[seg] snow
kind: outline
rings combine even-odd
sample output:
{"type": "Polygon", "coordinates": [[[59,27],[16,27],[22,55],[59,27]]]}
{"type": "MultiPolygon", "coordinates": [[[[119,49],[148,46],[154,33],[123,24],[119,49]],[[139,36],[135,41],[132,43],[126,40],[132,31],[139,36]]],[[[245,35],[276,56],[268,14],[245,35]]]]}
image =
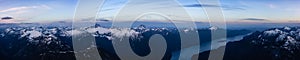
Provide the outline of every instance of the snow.
{"type": "Polygon", "coordinates": [[[283,33],[281,30],[277,29],[273,30],[266,31],[265,30],[264,35],[269,36],[276,36],[274,35],[283,33]]]}
{"type": "Polygon", "coordinates": [[[29,35],[28,38],[33,39],[31,38],[36,38],[42,35],[42,33],[38,31],[34,30],[31,31],[27,31],[23,33],[25,34],[21,35],[21,37],[25,37],[25,36],[29,35]]]}
{"type": "Polygon", "coordinates": [[[57,33],[57,29],[53,28],[54,29],[49,29],[49,30],[51,33],[56,34],[57,33]]]}
{"type": "Polygon", "coordinates": [[[137,32],[131,29],[127,28],[111,28],[111,29],[99,27],[94,28],[89,27],[89,28],[84,29],[86,30],[75,30],[67,31],[67,33],[73,35],[77,35],[81,34],[85,31],[90,33],[94,36],[101,36],[101,34],[106,34],[110,33],[112,35],[110,36],[103,36],[101,37],[105,37],[109,39],[110,40],[114,39],[115,38],[131,37],[135,37],[140,33],[138,32],[137,32]],[[95,34],[95,33],[99,33],[100,35],[95,34]]]}
{"type": "Polygon", "coordinates": [[[286,37],[288,35],[284,34],[281,34],[283,35],[279,35],[276,39],[277,43],[279,41],[283,41],[286,37]]]}
{"type": "Polygon", "coordinates": [[[74,35],[78,35],[84,33],[82,31],[76,30],[71,30],[66,32],[68,33],[68,34],[73,36],[74,35]]]}
{"type": "Polygon", "coordinates": [[[190,31],[188,30],[190,29],[186,29],[182,31],[187,32],[190,31]]]}
{"type": "Polygon", "coordinates": [[[284,27],[284,30],[291,30],[291,28],[289,27],[284,27]]]}
{"type": "Polygon", "coordinates": [[[291,36],[287,36],[287,40],[283,46],[294,45],[298,42],[293,38],[291,36]]]}
{"type": "Polygon", "coordinates": [[[287,41],[291,43],[296,43],[298,41],[295,41],[295,39],[293,37],[289,36],[287,36],[287,41]]]}
{"type": "Polygon", "coordinates": [[[9,32],[13,30],[10,28],[7,29],[5,29],[5,32],[9,32]]]}
{"type": "Polygon", "coordinates": [[[260,45],[264,46],[266,48],[279,48],[283,49],[288,50],[298,49],[300,43],[298,42],[300,38],[300,32],[299,28],[295,29],[291,29],[290,27],[286,27],[282,28],[281,30],[279,29],[277,29],[267,30],[262,33],[264,34],[260,34],[264,36],[260,36],[259,34],[258,38],[259,36],[259,40],[253,40],[252,42],[257,44],[260,45]],[[271,39],[276,38],[276,40],[275,41],[271,39]],[[273,37],[268,37],[271,36],[273,37]]]}
{"type": "Polygon", "coordinates": [[[215,26],[213,26],[208,29],[213,30],[217,30],[219,28],[215,26]]]}
{"type": "Polygon", "coordinates": [[[1,32],[0,37],[4,37],[6,35],[2,33],[1,32]]]}
{"type": "Polygon", "coordinates": [[[99,34],[103,34],[111,32],[109,29],[100,27],[96,27],[98,28],[89,28],[86,30],[90,33],[94,33],[98,32],[99,34]]]}
{"type": "Polygon", "coordinates": [[[135,37],[140,33],[133,30],[127,29],[111,29],[112,36],[115,37],[119,38],[126,37],[135,37]]]}
{"type": "Polygon", "coordinates": [[[5,32],[11,34],[16,32],[14,30],[16,29],[10,28],[6,29],[5,28],[5,32]]]}

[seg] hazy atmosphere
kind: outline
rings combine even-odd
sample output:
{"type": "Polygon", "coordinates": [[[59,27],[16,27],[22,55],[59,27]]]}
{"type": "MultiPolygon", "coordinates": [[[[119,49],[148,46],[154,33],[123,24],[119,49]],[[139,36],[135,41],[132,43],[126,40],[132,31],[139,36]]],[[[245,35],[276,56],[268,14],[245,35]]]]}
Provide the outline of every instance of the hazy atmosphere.
{"type": "MultiPolygon", "coordinates": [[[[300,9],[298,8],[299,4],[298,5],[299,0],[220,0],[221,6],[209,4],[201,4],[196,0],[176,0],[183,6],[177,6],[167,5],[169,4],[167,0],[165,1],[160,0],[154,1],[140,0],[142,1],[133,4],[136,5],[150,5],[154,7],[158,10],[162,9],[166,9],[165,6],[169,9],[175,8],[179,8],[184,7],[186,10],[195,21],[208,22],[208,20],[204,12],[203,7],[219,8],[221,7],[223,11],[225,18],[226,22],[250,22],[271,23],[295,23],[299,22],[300,18],[298,14],[300,14],[300,9]]],[[[0,14],[1,17],[11,17],[14,19],[2,19],[0,23],[30,23],[42,22],[65,21],[72,21],[73,19],[74,13],[76,9],[77,0],[0,0],[1,3],[0,14]]],[[[121,8],[126,4],[128,4],[129,0],[105,0],[101,9],[96,9],[99,10],[97,17],[99,19],[105,19],[109,20],[113,19],[121,8]]],[[[167,15],[173,17],[180,17],[185,18],[185,16],[175,15],[167,15]]],[[[175,20],[186,21],[182,19],[173,19],[175,20]]],[[[133,11],[129,11],[127,12],[136,13],[133,11]]],[[[87,19],[90,17],[82,18],[83,19],[87,19]]],[[[151,18],[155,19],[155,17],[147,17],[151,18]]],[[[126,18],[123,19],[126,20],[126,18]]]]}

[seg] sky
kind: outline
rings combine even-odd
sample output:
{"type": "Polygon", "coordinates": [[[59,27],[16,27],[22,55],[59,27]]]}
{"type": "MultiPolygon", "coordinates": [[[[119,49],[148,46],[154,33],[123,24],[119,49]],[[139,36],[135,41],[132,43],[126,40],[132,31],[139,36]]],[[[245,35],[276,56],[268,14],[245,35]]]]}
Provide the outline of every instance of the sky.
{"type": "MultiPolygon", "coordinates": [[[[96,19],[102,19],[111,20],[123,9],[127,9],[125,12],[128,14],[123,14],[121,21],[125,21],[130,20],[125,17],[131,16],[139,11],[145,10],[166,11],[171,10],[176,12],[173,13],[167,13],[164,15],[171,17],[180,17],[172,20],[181,21],[192,21],[185,19],[190,17],[196,21],[206,22],[210,21],[207,18],[206,12],[202,8],[222,8],[222,10],[224,17],[227,22],[254,22],[269,23],[267,22],[276,23],[295,23],[300,22],[300,11],[299,4],[300,0],[220,0],[221,6],[212,4],[201,4],[196,0],[106,0],[103,4],[102,8],[100,8],[96,19]],[[179,8],[183,8],[188,15],[180,13],[178,13],[183,11],[176,10],[179,8]],[[135,6],[133,7],[126,7],[124,6],[135,6]]],[[[44,22],[65,21],[72,21],[77,4],[79,0],[0,0],[0,18],[7,17],[12,17],[12,19],[0,19],[0,23],[40,23],[44,22]]],[[[139,19],[144,20],[155,20],[160,21],[162,18],[159,16],[148,15],[139,19]]],[[[91,17],[80,18],[83,19],[88,19],[91,17]]],[[[87,1],[89,0],[82,0],[87,1]]]]}

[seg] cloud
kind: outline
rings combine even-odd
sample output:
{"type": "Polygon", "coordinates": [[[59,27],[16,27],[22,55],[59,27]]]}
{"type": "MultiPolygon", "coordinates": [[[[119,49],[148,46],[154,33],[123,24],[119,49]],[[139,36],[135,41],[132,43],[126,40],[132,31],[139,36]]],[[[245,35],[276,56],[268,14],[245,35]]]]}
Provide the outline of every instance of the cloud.
{"type": "Polygon", "coordinates": [[[0,14],[1,14],[0,16],[15,16],[13,18],[11,17],[12,18],[5,17],[1,18],[3,17],[0,17],[2,21],[0,22],[3,23],[9,23],[14,22],[12,23],[19,22],[20,22],[34,18],[36,16],[40,15],[42,13],[46,12],[51,9],[53,9],[47,5],[45,5],[41,4],[43,5],[39,5],[23,6],[16,6],[8,8],[2,9],[0,10],[0,14]],[[25,14],[27,15],[24,15],[25,14]]]}
{"type": "Polygon", "coordinates": [[[47,9],[52,9],[54,8],[47,6],[49,5],[40,5],[39,7],[47,9]]]}
{"type": "Polygon", "coordinates": [[[26,10],[39,8],[46,9],[52,9],[52,8],[46,5],[41,5],[37,6],[27,6],[15,7],[2,10],[0,10],[0,13],[12,12],[25,11],[26,10]]]}
{"type": "Polygon", "coordinates": [[[300,20],[290,20],[287,22],[294,22],[292,23],[296,22],[300,22],[300,20]]]}
{"type": "Polygon", "coordinates": [[[269,21],[267,19],[255,18],[246,18],[241,20],[245,20],[258,21],[269,21]]]}
{"type": "Polygon", "coordinates": [[[118,8],[108,8],[106,9],[101,9],[100,11],[102,12],[107,11],[116,10],[118,8]]]}
{"type": "Polygon", "coordinates": [[[102,19],[96,19],[96,21],[100,21],[105,22],[111,21],[108,19],[100,18],[102,19]]]}
{"type": "Polygon", "coordinates": [[[184,7],[221,7],[217,5],[212,5],[204,4],[192,4],[188,5],[184,5],[184,7]]]}
{"type": "Polygon", "coordinates": [[[2,17],[0,21],[0,23],[19,23],[15,21],[14,20],[12,17],[2,17]]]}
{"type": "Polygon", "coordinates": [[[0,20],[0,23],[20,23],[12,20],[0,20]]]}
{"type": "Polygon", "coordinates": [[[2,17],[1,20],[7,20],[14,19],[12,17],[2,17]]]}
{"type": "Polygon", "coordinates": [[[188,5],[184,5],[184,7],[221,7],[225,10],[246,10],[245,7],[240,6],[236,6],[224,5],[221,6],[217,5],[203,4],[190,4],[188,5]]]}
{"type": "Polygon", "coordinates": [[[242,6],[233,6],[225,5],[221,7],[225,10],[247,10],[246,7],[242,6]]]}
{"type": "Polygon", "coordinates": [[[31,7],[27,7],[23,6],[24,7],[16,7],[3,10],[0,10],[0,13],[3,12],[1,13],[6,12],[18,11],[25,10],[33,8],[37,8],[35,6],[31,7]]]}

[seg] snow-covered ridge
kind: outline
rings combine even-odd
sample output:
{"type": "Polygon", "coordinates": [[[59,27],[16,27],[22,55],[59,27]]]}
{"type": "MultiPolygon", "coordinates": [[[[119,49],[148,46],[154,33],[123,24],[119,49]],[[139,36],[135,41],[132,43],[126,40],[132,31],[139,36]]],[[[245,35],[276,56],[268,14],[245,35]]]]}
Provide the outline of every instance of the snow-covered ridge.
{"type": "Polygon", "coordinates": [[[9,28],[5,29],[4,33],[1,34],[4,35],[20,35],[20,38],[25,38],[32,39],[42,37],[46,37],[48,36],[55,37],[59,36],[64,37],[71,37],[73,35],[78,35],[82,33],[87,32],[96,37],[103,36],[101,37],[106,37],[110,39],[113,37],[121,38],[124,37],[135,37],[140,33],[136,31],[129,28],[111,28],[95,27],[86,27],[78,29],[66,28],[56,28],[58,27],[52,28],[35,27],[32,27],[28,28],[9,28]]]}
{"type": "MultiPolygon", "coordinates": [[[[254,38],[251,43],[255,44],[253,45],[263,46],[265,48],[269,48],[275,50],[280,50],[288,52],[288,54],[292,54],[296,51],[300,50],[300,28],[298,27],[286,27],[282,28],[276,28],[267,30],[260,33],[259,35],[255,36],[251,36],[251,38],[254,38]]],[[[276,52],[276,53],[273,54],[276,55],[280,56],[280,52],[276,52]]]]}
{"type": "MultiPolygon", "coordinates": [[[[36,41],[33,39],[38,38],[45,38],[45,36],[48,40],[51,39],[57,39],[57,37],[71,37],[74,35],[80,35],[80,34],[88,32],[90,34],[95,37],[103,37],[109,39],[107,40],[111,40],[115,38],[120,38],[127,37],[138,38],[142,35],[139,35],[145,32],[152,31],[160,32],[167,31],[179,31],[175,28],[147,28],[147,27],[143,25],[139,25],[141,26],[130,28],[104,28],[99,26],[89,27],[85,27],[77,29],[73,29],[70,27],[50,27],[52,28],[46,27],[27,27],[9,28],[5,29],[4,33],[0,33],[1,34],[0,37],[2,36],[9,35],[20,35],[20,38],[27,38],[31,41],[36,41]]],[[[197,33],[197,29],[195,28],[187,28],[182,31],[182,32],[186,32],[196,31],[197,33]]],[[[216,30],[219,28],[215,27],[211,27],[206,29],[210,30],[216,30]]],[[[164,33],[167,35],[168,35],[168,33],[164,33]]]]}
{"type": "Polygon", "coordinates": [[[76,31],[72,30],[72,32],[77,34],[84,31],[91,33],[92,35],[96,37],[99,36],[103,36],[111,40],[112,37],[118,38],[127,37],[137,37],[140,32],[138,32],[129,28],[106,28],[100,27],[97,27],[93,28],[86,28],[83,30],[74,32],[76,31]]]}
{"type": "Polygon", "coordinates": [[[217,30],[219,28],[217,26],[213,26],[208,29],[210,30],[217,30]]]}

